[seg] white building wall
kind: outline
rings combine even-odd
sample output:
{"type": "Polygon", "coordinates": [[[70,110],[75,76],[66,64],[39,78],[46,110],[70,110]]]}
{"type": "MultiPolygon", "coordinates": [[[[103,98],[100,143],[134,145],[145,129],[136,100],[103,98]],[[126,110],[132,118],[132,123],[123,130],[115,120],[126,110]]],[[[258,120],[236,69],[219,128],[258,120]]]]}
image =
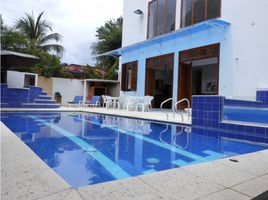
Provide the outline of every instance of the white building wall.
{"type": "MultiPolygon", "coordinates": [[[[267,20],[268,16],[267,12],[268,4],[268,0],[222,0],[221,19],[231,23],[229,30],[225,35],[221,36],[221,30],[218,31],[218,35],[223,38],[218,40],[220,44],[219,87],[219,94],[228,97],[238,97],[246,99],[254,99],[256,95],[256,88],[268,88],[268,69],[266,61],[268,46],[268,38],[267,40],[268,31],[267,20]]],[[[122,63],[138,60],[138,88],[137,92],[128,92],[127,95],[144,95],[145,79],[145,59],[149,57],[160,55],[166,53],[175,53],[174,64],[174,78],[173,97],[176,97],[177,82],[178,62],[176,55],[178,55],[178,51],[185,50],[191,48],[195,48],[198,43],[202,46],[211,44],[212,39],[207,36],[205,37],[197,37],[199,41],[194,41],[194,36],[188,45],[177,41],[171,45],[167,44],[158,49],[152,47],[134,51],[123,56],[122,63]],[[172,45],[174,46],[172,52],[172,45]]],[[[147,39],[148,2],[151,0],[124,0],[124,7],[123,42],[123,46],[127,46],[147,39]],[[137,9],[142,10],[144,14],[140,17],[132,12],[137,9]]],[[[180,29],[180,12],[181,0],[177,0],[176,13],[176,30],[180,29]]]]}
{"type": "Polygon", "coordinates": [[[267,10],[268,6],[268,0],[235,0],[237,1],[229,0],[222,0],[222,19],[231,23],[231,27],[226,37],[226,44],[221,46],[220,61],[220,94],[225,96],[250,98],[251,99],[256,97],[256,88],[268,88],[268,69],[266,59],[267,61],[268,39],[267,40],[268,32],[267,20],[268,16],[267,10]]]}
{"type": "Polygon", "coordinates": [[[8,87],[13,88],[24,88],[25,78],[26,73],[27,75],[31,75],[35,76],[35,86],[37,86],[38,79],[38,75],[33,73],[29,73],[14,71],[9,71],[8,69],[7,74],[7,83],[8,87]]]}
{"type": "MultiPolygon", "coordinates": [[[[123,13],[123,32],[122,45],[123,47],[128,46],[135,43],[143,41],[147,39],[148,14],[148,5],[151,0],[124,0],[123,13]],[[132,12],[138,9],[140,9],[143,13],[143,15],[138,15],[132,12]]],[[[177,0],[176,5],[176,28],[174,29],[179,29],[180,27],[180,12],[181,0],[177,0]]]]}
{"type": "Polygon", "coordinates": [[[137,42],[143,41],[146,39],[147,33],[147,28],[148,8],[148,4],[149,0],[124,0],[123,13],[123,28],[122,43],[122,47],[127,46],[137,42]],[[132,12],[138,9],[140,9],[143,13],[143,15],[138,15],[132,12]]]}
{"type": "Polygon", "coordinates": [[[67,105],[68,100],[69,101],[72,101],[74,98],[74,96],[83,96],[83,81],[75,79],[56,78],[53,78],[53,96],[56,92],[60,92],[60,93],[62,96],[62,105],[67,105]]]}

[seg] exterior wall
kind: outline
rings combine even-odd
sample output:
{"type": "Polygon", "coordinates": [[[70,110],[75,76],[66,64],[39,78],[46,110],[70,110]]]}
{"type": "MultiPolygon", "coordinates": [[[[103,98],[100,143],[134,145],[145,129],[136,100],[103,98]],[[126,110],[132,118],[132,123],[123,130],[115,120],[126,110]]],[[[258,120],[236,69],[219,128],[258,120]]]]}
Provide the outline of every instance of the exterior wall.
{"type": "Polygon", "coordinates": [[[38,87],[44,88],[42,89],[46,92],[48,92],[46,93],[50,96],[51,96],[55,95],[52,93],[53,83],[53,79],[51,78],[47,78],[42,76],[38,76],[38,87]]]}
{"type": "Polygon", "coordinates": [[[146,39],[147,31],[147,26],[148,8],[148,4],[149,0],[134,0],[136,1],[130,0],[124,0],[123,15],[123,33],[122,46],[127,46],[132,44],[138,42],[142,41],[146,39]],[[144,15],[138,15],[133,13],[133,11],[137,10],[138,9],[142,10],[143,14],[144,15]]]}
{"type": "Polygon", "coordinates": [[[232,24],[226,38],[226,44],[221,46],[220,67],[220,86],[219,90],[221,95],[234,97],[239,96],[245,99],[255,99],[256,92],[257,88],[268,88],[268,70],[266,61],[267,54],[268,40],[266,39],[268,34],[267,17],[268,0],[256,0],[252,1],[248,0],[238,0],[234,1],[230,0],[222,0],[222,19],[232,24]],[[235,2],[237,6],[233,6],[235,2]]]}
{"type": "MultiPolygon", "coordinates": [[[[139,42],[143,41],[147,39],[148,11],[148,3],[152,0],[124,0],[123,15],[123,34],[122,45],[123,47],[139,42]],[[140,9],[143,13],[143,15],[138,15],[132,12],[138,9],[140,9]]],[[[179,29],[180,25],[180,10],[181,0],[177,0],[176,7],[176,25],[175,29],[179,29]]]]}
{"type": "MultiPolygon", "coordinates": [[[[229,98],[255,99],[257,88],[268,88],[268,69],[265,57],[267,53],[268,41],[266,38],[268,34],[268,25],[266,27],[268,0],[238,0],[234,1],[230,0],[222,0],[221,19],[231,23],[230,28],[225,32],[217,28],[181,38],[175,39],[171,41],[163,42],[127,52],[122,55],[122,64],[128,62],[138,60],[138,83],[136,92],[124,92],[125,95],[136,95],[140,96],[144,95],[145,79],[145,68],[146,58],[175,52],[174,65],[173,96],[175,100],[177,96],[178,78],[178,56],[180,51],[216,43],[220,43],[219,78],[219,95],[225,96],[229,98]]],[[[145,1],[139,0],[135,1],[129,0],[124,0],[124,9],[123,42],[123,46],[129,45],[146,40],[147,28],[148,6],[149,0],[145,1]],[[140,17],[132,12],[138,8],[142,10],[144,14],[140,17]]],[[[176,31],[180,26],[180,12],[181,0],[177,0],[176,23],[176,31]]]]}
{"type": "Polygon", "coordinates": [[[83,96],[83,81],[74,79],[57,78],[53,78],[53,86],[52,93],[54,96],[55,92],[60,92],[60,93],[62,96],[62,100],[61,104],[66,106],[68,101],[72,101],[74,98],[74,96],[83,96]]]}
{"type": "Polygon", "coordinates": [[[175,39],[155,44],[134,50],[123,54],[121,59],[122,63],[125,63],[133,61],[138,60],[138,69],[137,92],[124,92],[125,95],[130,95],[143,96],[145,91],[145,78],[146,62],[146,58],[157,56],[170,53],[174,53],[174,66],[173,89],[173,98],[177,100],[178,80],[178,73],[179,69],[178,62],[179,52],[185,50],[192,48],[209,45],[212,44],[219,43],[224,46],[226,42],[224,36],[229,29],[224,30],[210,29],[211,30],[206,30],[196,34],[194,34],[188,37],[175,38],[175,39]],[[218,34],[220,30],[221,34],[218,34]]]}
{"type": "Polygon", "coordinates": [[[38,79],[38,75],[33,73],[27,73],[15,71],[7,71],[7,81],[8,87],[15,88],[24,88],[25,74],[34,75],[35,75],[35,86],[37,86],[38,79]]]}
{"type": "Polygon", "coordinates": [[[108,88],[107,86],[108,95],[115,97],[118,97],[119,95],[119,90],[120,92],[119,85],[120,84],[111,84],[108,88]]]}

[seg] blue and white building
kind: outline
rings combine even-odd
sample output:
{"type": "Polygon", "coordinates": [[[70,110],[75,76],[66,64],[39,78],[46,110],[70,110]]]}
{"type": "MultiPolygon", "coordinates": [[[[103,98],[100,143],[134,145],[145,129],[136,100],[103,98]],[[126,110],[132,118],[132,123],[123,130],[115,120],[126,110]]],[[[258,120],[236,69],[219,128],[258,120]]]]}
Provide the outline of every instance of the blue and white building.
{"type": "Polygon", "coordinates": [[[152,0],[124,0],[123,23],[123,37],[122,48],[107,53],[104,55],[120,55],[121,65],[120,63],[121,94],[139,96],[149,95],[154,96],[154,107],[158,107],[163,100],[171,97],[175,100],[185,98],[191,99],[191,95],[221,95],[229,98],[256,99],[256,91],[268,88],[268,68],[266,63],[268,43],[267,34],[268,36],[267,14],[268,0],[262,0],[152,0]]]}

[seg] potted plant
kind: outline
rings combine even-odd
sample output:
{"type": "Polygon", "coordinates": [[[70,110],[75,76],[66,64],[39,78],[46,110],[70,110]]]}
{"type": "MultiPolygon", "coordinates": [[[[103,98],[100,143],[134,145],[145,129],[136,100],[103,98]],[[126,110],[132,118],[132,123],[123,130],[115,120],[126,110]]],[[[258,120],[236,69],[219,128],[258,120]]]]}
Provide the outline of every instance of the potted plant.
{"type": "Polygon", "coordinates": [[[57,103],[61,103],[61,99],[62,97],[60,93],[61,92],[55,92],[55,99],[57,103]]]}

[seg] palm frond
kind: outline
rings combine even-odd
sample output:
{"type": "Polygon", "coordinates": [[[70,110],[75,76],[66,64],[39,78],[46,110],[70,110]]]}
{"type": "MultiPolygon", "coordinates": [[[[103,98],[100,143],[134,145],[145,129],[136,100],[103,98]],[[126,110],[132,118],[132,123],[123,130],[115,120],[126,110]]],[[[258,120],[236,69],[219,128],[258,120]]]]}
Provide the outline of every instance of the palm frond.
{"type": "Polygon", "coordinates": [[[43,51],[55,51],[57,54],[62,55],[64,51],[64,47],[58,44],[49,44],[45,45],[39,46],[43,51]]]}
{"type": "Polygon", "coordinates": [[[53,33],[48,35],[47,35],[41,38],[41,40],[39,42],[40,46],[41,45],[48,42],[48,41],[53,40],[59,42],[57,41],[61,41],[62,37],[59,33],[53,33]]]}

